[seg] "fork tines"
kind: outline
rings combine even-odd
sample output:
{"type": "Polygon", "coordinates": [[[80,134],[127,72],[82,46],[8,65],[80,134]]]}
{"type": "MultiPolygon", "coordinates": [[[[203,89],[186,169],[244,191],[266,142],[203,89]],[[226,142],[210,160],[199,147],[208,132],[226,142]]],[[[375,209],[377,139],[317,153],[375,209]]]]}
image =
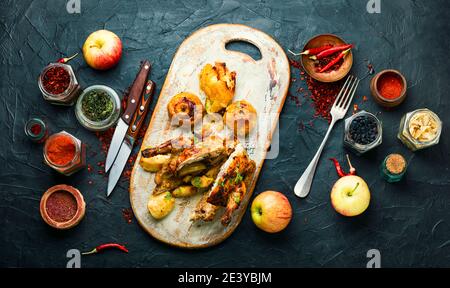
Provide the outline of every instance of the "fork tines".
{"type": "Polygon", "coordinates": [[[332,109],[334,109],[338,108],[347,111],[355,93],[358,85],[360,81],[357,77],[356,77],[352,75],[348,76],[344,84],[336,98],[336,99],[332,107],[332,109]]]}

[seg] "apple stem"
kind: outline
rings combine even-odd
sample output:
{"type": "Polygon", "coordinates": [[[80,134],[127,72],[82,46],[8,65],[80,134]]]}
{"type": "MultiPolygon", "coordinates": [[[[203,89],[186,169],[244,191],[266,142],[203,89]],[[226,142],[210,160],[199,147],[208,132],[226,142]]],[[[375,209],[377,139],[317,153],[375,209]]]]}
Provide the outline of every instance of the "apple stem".
{"type": "Polygon", "coordinates": [[[360,183],[358,181],[357,183],[353,189],[353,190],[348,193],[349,196],[352,196],[354,192],[358,187],[360,183]]]}

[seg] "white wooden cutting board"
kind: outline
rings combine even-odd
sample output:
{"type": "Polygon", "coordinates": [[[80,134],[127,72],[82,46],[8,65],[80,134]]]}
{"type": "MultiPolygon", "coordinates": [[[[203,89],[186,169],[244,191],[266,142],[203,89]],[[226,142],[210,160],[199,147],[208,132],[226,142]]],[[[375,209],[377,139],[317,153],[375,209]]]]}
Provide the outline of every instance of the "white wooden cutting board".
{"type": "Polygon", "coordinates": [[[205,64],[217,62],[225,62],[230,71],[236,71],[236,89],[233,101],[245,99],[254,106],[258,114],[258,128],[251,133],[247,142],[249,155],[256,163],[256,172],[246,195],[239,208],[234,214],[231,223],[225,228],[220,222],[220,218],[223,211],[219,210],[214,221],[210,222],[190,222],[190,216],[202,195],[184,199],[176,199],[175,209],[162,220],[154,220],[147,211],[147,201],[155,186],[154,181],[154,173],[148,173],[139,166],[140,152],[133,169],[130,184],[130,199],[133,211],[140,225],[151,235],[157,239],[171,245],[188,248],[200,248],[216,245],[228,237],[235,229],[240,222],[245,212],[254,188],[275,128],[288,91],[290,80],[290,70],[288,60],[283,50],[276,41],[263,32],[247,26],[235,24],[216,24],[196,31],[183,42],[175,55],[160,94],[141,148],[148,146],[154,146],[180,135],[178,130],[171,129],[166,106],[171,97],[180,92],[186,91],[198,95],[204,104],[205,96],[199,87],[199,73],[205,64]],[[233,41],[247,41],[260,49],[262,58],[257,61],[245,54],[235,51],[226,50],[225,45],[233,41]]]}

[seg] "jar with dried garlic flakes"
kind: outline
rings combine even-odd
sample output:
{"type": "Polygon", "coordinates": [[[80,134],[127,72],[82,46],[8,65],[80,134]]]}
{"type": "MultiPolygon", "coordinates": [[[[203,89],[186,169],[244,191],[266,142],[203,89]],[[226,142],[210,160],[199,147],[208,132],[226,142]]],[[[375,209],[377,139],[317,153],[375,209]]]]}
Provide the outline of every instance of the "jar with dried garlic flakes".
{"type": "Polygon", "coordinates": [[[410,149],[414,151],[432,146],[438,144],[442,127],[442,123],[438,116],[435,113],[428,109],[424,108],[425,109],[419,109],[408,113],[403,116],[400,123],[398,138],[410,149]]]}

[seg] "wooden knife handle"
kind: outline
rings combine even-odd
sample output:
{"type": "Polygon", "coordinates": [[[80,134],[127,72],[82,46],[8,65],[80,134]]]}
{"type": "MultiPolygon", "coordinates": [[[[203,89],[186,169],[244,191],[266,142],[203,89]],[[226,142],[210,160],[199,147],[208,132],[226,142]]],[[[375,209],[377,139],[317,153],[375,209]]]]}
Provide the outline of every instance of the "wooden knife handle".
{"type": "Polygon", "coordinates": [[[121,118],[125,123],[129,125],[134,114],[135,114],[137,106],[139,101],[149,74],[151,67],[151,63],[147,60],[142,62],[140,70],[137,75],[132,85],[130,90],[126,108],[121,118]]]}
{"type": "Polygon", "coordinates": [[[155,84],[152,80],[148,80],[143,92],[143,94],[140,101],[139,106],[132,120],[127,133],[130,137],[136,140],[137,136],[142,125],[145,120],[146,116],[148,112],[150,103],[155,89],[155,84]]]}

